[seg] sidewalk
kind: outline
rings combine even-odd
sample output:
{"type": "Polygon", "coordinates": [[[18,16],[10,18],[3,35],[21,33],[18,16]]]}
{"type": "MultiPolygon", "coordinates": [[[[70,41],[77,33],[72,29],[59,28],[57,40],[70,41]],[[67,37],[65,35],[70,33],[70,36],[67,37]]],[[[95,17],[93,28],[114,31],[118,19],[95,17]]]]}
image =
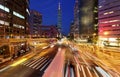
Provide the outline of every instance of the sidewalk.
{"type": "MultiPolygon", "coordinates": [[[[0,66],[5,63],[11,61],[12,57],[4,58],[1,57],[0,60],[0,66]]],[[[32,52],[30,50],[29,52],[25,52],[27,53],[22,54],[19,56],[17,58],[17,56],[13,59],[15,60],[21,57],[25,56],[30,53],[32,52]]]]}
{"type": "Polygon", "coordinates": [[[4,59],[2,58],[0,58],[0,64],[1,64],[10,60],[12,58],[10,57],[4,59]]]}

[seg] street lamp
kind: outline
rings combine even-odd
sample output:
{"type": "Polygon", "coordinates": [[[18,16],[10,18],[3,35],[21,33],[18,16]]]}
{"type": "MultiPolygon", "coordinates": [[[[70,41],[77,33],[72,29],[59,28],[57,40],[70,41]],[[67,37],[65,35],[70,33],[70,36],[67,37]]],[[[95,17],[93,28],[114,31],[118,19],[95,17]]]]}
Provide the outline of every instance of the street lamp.
{"type": "Polygon", "coordinates": [[[104,32],[104,35],[108,35],[110,33],[108,32],[104,32]]]}

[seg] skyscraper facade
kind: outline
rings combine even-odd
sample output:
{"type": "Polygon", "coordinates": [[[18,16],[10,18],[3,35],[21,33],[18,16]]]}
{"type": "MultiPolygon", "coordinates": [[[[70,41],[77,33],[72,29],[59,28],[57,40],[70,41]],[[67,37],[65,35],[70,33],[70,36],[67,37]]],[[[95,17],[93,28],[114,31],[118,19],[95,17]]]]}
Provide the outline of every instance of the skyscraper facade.
{"type": "Polygon", "coordinates": [[[39,12],[35,10],[31,10],[30,13],[30,35],[33,37],[39,37],[40,33],[39,35],[39,29],[42,23],[42,14],[39,12]]]}
{"type": "Polygon", "coordinates": [[[97,19],[95,21],[95,17],[96,18],[98,17],[94,15],[96,14],[94,13],[97,13],[97,0],[80,0],[80,7],[79,5],[80,9],[80,36],[83,37],[89,37],[93,35],[95,28],[94,30],[95,23],[97,26],[97,22],[94,22],[97,21],[97,19]]]}
{"type": "Polygon", "coordinates": [[[75,2],[74,11],[74,25],[72,27],[72,33],[73,31],[72,35],[73,34],[75,38],[78,37],[79,37],[80,31],[80,0],[76,0],[75,2]]]}
{"type": "Polygon", "coordinates": [[[58,19],[57,26],[59,33],[59,35],[57,36],[61,37],[61,33],[62,21],[62,11],[60,2],[59,1],[58,8],[58,19]]]}
{"type": "Polygon", "coordinates": [[[76,36],[82,39],[85,39],[93,36],[94,33],[97,34],[96,32],[97,32],[98,17],[97,14],[98,13],[97,8],[98,1],[96,0],[77,0],[75,1],[74,14],[74,29],[73,27],[74,31],[74,35],[78,35],[76,36]]]}
{"type": "Polygon", "coordinates": [[[0,37],[3,38],[3,37],[8,38],[24,37],[27,33],[28,35],[28,29],[29,31],[28,26],[29,26],[28,23],[27,19],[28,21],[28,17],[29,9],[28,11],[29,7],[28,8],[29,4],[29,0],[0,0],[0,37]]]}
{"type": "Polygon", "coordinates": [[[119,45],[120,35],[120,0],[99,0],[99,40],[100,40],[102,44],[107,45],[117,46],[119,45]]]}

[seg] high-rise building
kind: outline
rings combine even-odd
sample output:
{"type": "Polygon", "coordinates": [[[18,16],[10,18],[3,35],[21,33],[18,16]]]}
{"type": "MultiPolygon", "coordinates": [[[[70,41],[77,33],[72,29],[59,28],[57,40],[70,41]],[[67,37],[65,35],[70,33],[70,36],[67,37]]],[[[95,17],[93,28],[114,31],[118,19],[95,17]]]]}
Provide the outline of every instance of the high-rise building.
{"type": "Polygon", "coordinates": [[[75,37],[80,37],[81,39],[84,38],[82,39],[88,38],[93,36],[93,34],[98,34],[96,33],[97,31],[97,22],[98,24],[97,20],[98,22],[97,16],[98,18],[97,14],[98,12],[97,11],[98,1],[96,0],[77,0],[75,1],[74,14],[74,29],[73,27],[75,37]]]}
{"type": "Polygon", "coordinates": [[[28,26],[29,26],[28,23],[28,19],[29,9],[28,11],[29,7],[28,8],[29,4],[29,0],[0,0],[0,37],[3,38],[3,37],[6,38],[12,38],[21,37],[25,37],[26,34],[28,34],[28,29],[29,31],[28,26]]]}
{"type": "Polygon", "coordinates": [[[75,1],[74,12],[74,26],[73,24],[71,31],[72,29],[72,33],[76,39],[77,36],[78,37],[79,37],[80,31],[80,7],[79,7],[80,5],[80,1],[78,0],[75,1]]]}
{"type": "Polygon", "coordinates": [[[101,44],[107,45],[118,46],[120,42],[120,0],[99,0],[99,40],[101,44]]]}
{"type": "Polygon", "coordinates": [[[31,10],[30,13],[30,33],[31,37],[39,37],[40,36],[39,31],[39,27],[41,26],[42,22],[42,14],[39,12],[35,10],[31,10]]]}
{"type": "Polygon", "coordinates": [[[61,37],[61,33],[62,21],[62,14],[61,5],[59,1],[58,8],[58,18],[57,27],[60,34],[59,33],[59,37],[61,37]]]}
{"type": "Polygon", "coordinates": [[[82,37],[86,37],[84,38],[88,37],[87,38],[92,36],[94,32],[95,28],[94,29],[95,23],[97,27],[97,2],[99,1],[95,0],[79,0],[80,2],[80,7],[79,5],[80,9],[80,36],[82,37]]]}
{"type": "Polygon", "coordinates": [[[40,25],[39,31],[40,37],[49,38],[54,38],[58,37],[59,32],[57,26],[51,25],[42,25],[41,27],[40,25]]]}

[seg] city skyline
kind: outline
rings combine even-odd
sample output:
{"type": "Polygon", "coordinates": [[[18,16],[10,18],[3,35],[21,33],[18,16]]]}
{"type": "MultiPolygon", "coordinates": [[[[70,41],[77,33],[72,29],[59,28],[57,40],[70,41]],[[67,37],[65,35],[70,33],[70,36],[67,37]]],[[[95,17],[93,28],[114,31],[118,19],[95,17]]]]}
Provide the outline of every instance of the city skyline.
{"type": "Polygon", "coordinates": [[[120,77],[120,39],[120,4],[120,0],[38,0],[40,1],[32,0],[0,0],[0,77],[120,77]],[[69,32],[70,29],[70,34],[69,32]]]}
{"type": "Polygon", "coordinates": [[[69,0],[69,2],[66,0],[54,0],[50,1],[52,0],[37,2],[36,0],[36,2],[32,0],[30,0],[30,9],[33,9],[39,11],[43,16],[43,23],[41,24],[46,25],[57,25],[57,20],[58,16],[57,18],[58,12],[58,3],[60,2],[61,3],[62,15],[62,33],[66,35],[69,33],[70,29],[70,24],[73,20],[74,16],[73,12],[74,10],[74,6],[75,0],[69,0]]]}

